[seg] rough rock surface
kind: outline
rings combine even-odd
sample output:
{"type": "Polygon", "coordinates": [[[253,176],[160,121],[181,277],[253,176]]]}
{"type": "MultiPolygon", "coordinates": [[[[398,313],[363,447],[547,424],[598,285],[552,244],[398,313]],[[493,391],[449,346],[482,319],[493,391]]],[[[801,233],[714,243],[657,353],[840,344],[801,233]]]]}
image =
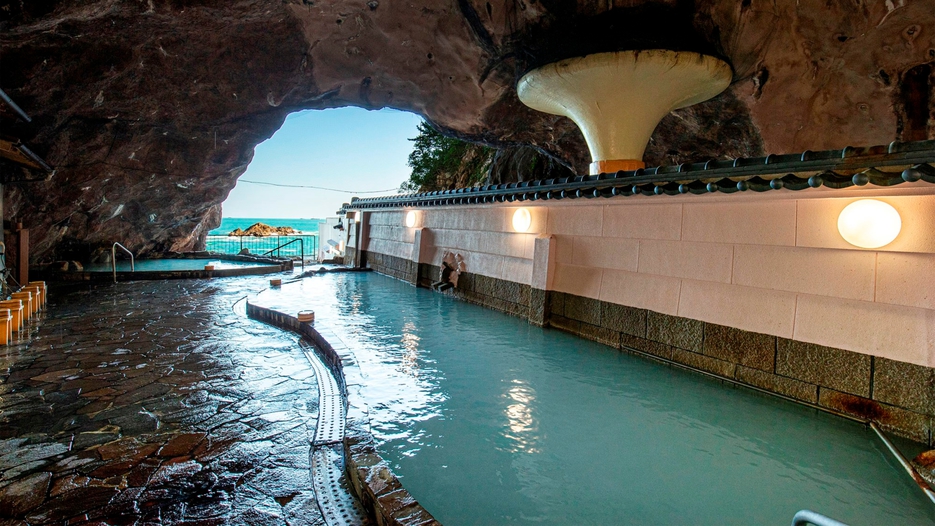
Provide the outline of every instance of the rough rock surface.
{"type": "Polygon", "coordinates": [[[670,114],[658,127],[646,154],[648,164],[884,143],[933,136],[935,33],[932,0],[742,0],[612,0],[607,2],[542,0],[416,0],[395,3],[388,0],[133,0],[48,0],[29,2],[2,0],[0,85],[35,119],[31,125],[6,126],[4,131],[22,138],[59,170],[50,182],[6,185],[5,216],[21,218],[31,232],[32,261],[88,257],[116,239],[142,254],[197,248],[220,219],[220,205],[252,157],[253,146],[275,133],[288,113],[302,109],[353,105],[369,108],[392,107],[417,112],[453,135],[497,146],[533,145],[581,173],[589,160],[580,134],[568,119],[535,113],[517,101],[514,81],[531,67],[568,56],[627,48],[689,49],[723,56],[735,70],[733,86],[710,102],[670,114]]]}
{"type": "Polygon", "coordinates": [[[494,157],[488,177],[487,184],[497,184],[542,179],[566,177],[576,175],[572,171],[552,158],[544,155],[534,148],[530,147],[500,148],[494,157]]]}

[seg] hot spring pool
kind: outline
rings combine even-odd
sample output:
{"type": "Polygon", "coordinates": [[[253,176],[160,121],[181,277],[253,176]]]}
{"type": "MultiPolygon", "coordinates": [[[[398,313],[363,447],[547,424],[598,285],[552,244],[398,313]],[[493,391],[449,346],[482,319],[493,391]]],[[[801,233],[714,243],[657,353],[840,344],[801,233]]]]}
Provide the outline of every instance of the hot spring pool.
{"type": "MultiPolygon", "coordinates": [[[[254,268],[273,267],[279,268],[279,265],[273,265],[268,263],[212,259],[143,259],[135,261],[135,272],[142,272],[202,271],[205,265],[214,265],[216,270],[224,270],[254,268]]],[[[112,272],[112,263],[101,263],[99,264],[89,264],[84,267],[84,272],[112,272]]],[[[116,267],[117,272],[131,272],[131,264],[129,260],[118,260],[116,267]]]]}
{"type": "Polygon", "coordinates": [[[368,405],[378,449],[413,496],[445,525],[525,523],[548,524],[789,524],[795,512],[805,507],[853,525],[933,524],[935,509],[869,429],[855,423],[742,388],[729,387],[696,374],[670,368],[556,331],[539,329],[522,321],[372,273],[320,275],[261,295],[259,303],[278,309],[314,308],[318,324],[328,324],[355,352],[365,383],[360,392],[368,405]]]}

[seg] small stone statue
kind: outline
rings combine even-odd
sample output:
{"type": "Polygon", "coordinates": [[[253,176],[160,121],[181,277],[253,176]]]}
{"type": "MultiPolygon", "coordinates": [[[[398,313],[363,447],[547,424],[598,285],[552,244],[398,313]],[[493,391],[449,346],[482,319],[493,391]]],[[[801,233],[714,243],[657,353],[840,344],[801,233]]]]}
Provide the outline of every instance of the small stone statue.
{"type": "Polygon", "coordinates": [[[453,266],[453,270],[449,276],[449,281],[455,289],[458,285],[458,281],[460,274],[464,271],[465,267],[463,257],[459,254],[454,256],[453,266]]]}
{"type": "Polygon", "coordinates": [[[443,255],[439,280],[430,286],[435,290],[440,291],[444,291],[457,286],[458,278],[464,267],[462,255],[454,255],[447,250],[443,255]]]}

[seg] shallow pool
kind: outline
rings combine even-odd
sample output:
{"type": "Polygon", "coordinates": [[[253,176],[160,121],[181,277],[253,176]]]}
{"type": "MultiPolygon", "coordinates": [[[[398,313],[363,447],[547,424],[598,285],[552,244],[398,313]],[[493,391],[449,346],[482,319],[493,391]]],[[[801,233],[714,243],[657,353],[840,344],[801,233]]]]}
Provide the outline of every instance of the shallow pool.
{"type": "MultiPolygon", "coordinates": [[[[135,261],[135,271],[140,272],[191,271],[196,270],[204,270],[204,265],[214,265],[216,270],[240,269],[247,268],[279,266],[258,262],[209,259],[143,259],[135,261]]],[[[83,268],[87,272],[113,272],[111,263],[88,264],[83,268]]],[[[118,260],[116,270],[120,272],[131,272],[131,264],[129,260],[118,260]]]]}
{"type": "Polygon", "coordinates": [[[366,383],[360,393],[367,401],[379,450],[414,497],[445,525],[522,523],[553,524],[789,524],[795,512],[806,507],[855,526],[879,524],[933,524],[935,509],[868,428],[795,404],[638,358],[553,330],[543,330],[516,319],[371,273],[319,276],[263,294],[261,303],[286,309],[315,308],[318,323],[332,327],[355,352],[366,383]]]}

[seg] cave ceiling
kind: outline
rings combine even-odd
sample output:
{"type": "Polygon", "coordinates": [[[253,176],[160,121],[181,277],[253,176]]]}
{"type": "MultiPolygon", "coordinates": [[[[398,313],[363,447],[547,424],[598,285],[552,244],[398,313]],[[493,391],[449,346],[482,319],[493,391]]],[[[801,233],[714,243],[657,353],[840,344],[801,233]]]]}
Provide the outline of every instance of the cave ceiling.
{"type": "Polygon", "coordinates": [[[92,255],[118,239],[143,255],[196,249],[220,219],[220,205],[252,158],[254,146],[273,135],[291,111],[351,106],[373,109],[388,107],[416,112],[450,135],[499,147],[532,146],[581,173],[590,160],[581,134],[570,120],[526,109],[516,98],[515,81],[529,69],[555,60],[602,51],[661,48],[704,52],[727,60],[735,74],[730,88],[713,100],[669,114],[657,128],[644,157],[649,165],[925,139],[935,137],[935,0],[700,0],[696,1],[326,0],[0,0],[0,86],[33,118],[31,123],[6,119],[1,133],[19,138],[57,170],[48,181],[5,184],[4,215],[29,227],[33,263],[92,255]]]}

